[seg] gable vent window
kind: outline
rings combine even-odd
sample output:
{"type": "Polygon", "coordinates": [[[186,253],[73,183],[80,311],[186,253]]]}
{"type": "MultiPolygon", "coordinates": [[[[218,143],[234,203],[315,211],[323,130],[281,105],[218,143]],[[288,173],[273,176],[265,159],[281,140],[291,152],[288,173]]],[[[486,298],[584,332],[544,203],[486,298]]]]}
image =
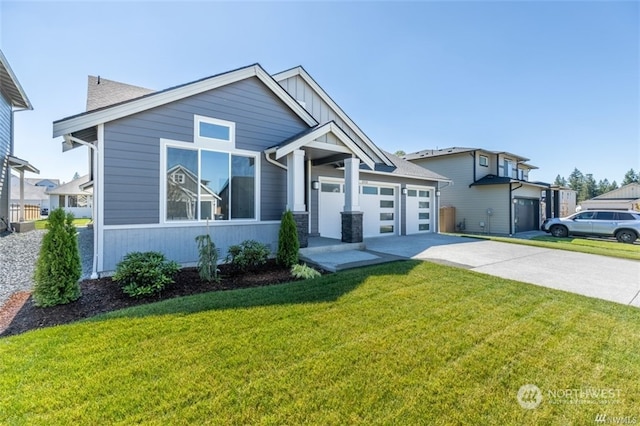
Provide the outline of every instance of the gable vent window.
{"type": "Polygon", "coordinates": [[[480,155],[479,158],[479,165],[481,166],[488,167],[489,163],[488,161],[488,157],[483,155],[480,155]]]}
{"type": "Polygon", "coordinates": [[[208,145],[213,147],[229,149],[235,147],[235,123],[213,118],[195,115],[194,120],[194,140],[208,145]]]}

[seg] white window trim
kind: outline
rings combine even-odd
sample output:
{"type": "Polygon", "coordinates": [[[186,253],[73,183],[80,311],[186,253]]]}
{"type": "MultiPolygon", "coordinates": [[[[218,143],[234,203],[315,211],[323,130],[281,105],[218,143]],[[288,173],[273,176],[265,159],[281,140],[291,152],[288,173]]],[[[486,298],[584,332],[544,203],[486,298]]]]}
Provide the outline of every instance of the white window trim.
{"type": "MultiPolygon", "coordinates": [[[[255,163],[255,185],[254,189],[255,199],[255,218],[245,219],[232,219],[216,221],[211,219],[208,225],[215,226],[236,225],[244,222],[253,223],[260,222],[261,213],[260,209],[261,203],[261,194],[259,190],[261,183],[261,153],[247,150],[230,149],[229,142],[226,142],[226,149],[214,149],[209,142],[195,141],[197,142],[187,142],[161,138],[160,141],[160,174],[159,211],[160,215],[159,220],[160,225],[169,227],[191,225],[189,224],[202,225],[207,220],[166,220],[166,183],[167,147],[196,150],[198,154],[198,164],[200,164],[200,158],[202,150],[212,151],[225,153],[231,155],[237,155],[254,158],[255,163]]],[[[198,167],[198,178],[200,181],[200,167],[198,167]]],[[[198,193],[198,206],[200,203],[200,193],[198,193]]]]}
{"type": "Polygon", "coordinates": [[[229,121],[198,115],[194,115],[194,142],[204,143],[208,147],[223,150],[235,149],[235,123],[229,121]],[[213,138],[202,136],[200,136],[200,123],[207,123],[230,128],[229,129],[229,140],[213,138]]]}
{"type": "Polygon", "coordinates": [[[484,155],[479,155],[479,165],[483,167],[489,167],[489,160],[488,156],[484,155]],[[485,160],[485,164],[483,164],[483,159],[485,160]]]}

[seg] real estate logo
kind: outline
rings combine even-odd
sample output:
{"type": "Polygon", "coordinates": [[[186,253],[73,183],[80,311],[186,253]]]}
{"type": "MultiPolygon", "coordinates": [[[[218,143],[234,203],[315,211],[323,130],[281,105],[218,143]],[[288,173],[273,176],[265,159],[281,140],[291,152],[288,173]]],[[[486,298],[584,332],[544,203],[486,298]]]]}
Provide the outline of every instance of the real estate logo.
{"type": "Polygon", "coordinates": [[[527,409],[534,409],[538,407],[542,401],[542,393],[540,389],[535,385],[531,384],[526,384],[521,386],[517,394],[517,398],[518,402],[522,408],[527,409]]]}

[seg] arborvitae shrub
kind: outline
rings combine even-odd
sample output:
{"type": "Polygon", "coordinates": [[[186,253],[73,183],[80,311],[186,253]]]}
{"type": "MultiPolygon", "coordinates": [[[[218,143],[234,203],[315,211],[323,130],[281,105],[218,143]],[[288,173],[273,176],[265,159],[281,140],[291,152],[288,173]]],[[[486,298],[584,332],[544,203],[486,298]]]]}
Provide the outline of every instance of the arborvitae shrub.
{"type": "Polygon", "coordinates": [[[79,281],[82,269],[78,246],[77,231],[73,223],[73,215],[65,212],[61,207],[49,213],[48,232],[44,235],[34,275],[35,286],[33,295],[36,306],[45,307],[68,303],[76,300],[81,296],[79,281]]]}
{"type": "Polygon", "coordinates": [[[289,268],[298,263],[299,257],[298,253],[299,249],[299,243],[297,229],[293,215],[291,211],[287,210],[282,216],[279,234],[277,257],[277,263],[285,267],[289,268]]]}

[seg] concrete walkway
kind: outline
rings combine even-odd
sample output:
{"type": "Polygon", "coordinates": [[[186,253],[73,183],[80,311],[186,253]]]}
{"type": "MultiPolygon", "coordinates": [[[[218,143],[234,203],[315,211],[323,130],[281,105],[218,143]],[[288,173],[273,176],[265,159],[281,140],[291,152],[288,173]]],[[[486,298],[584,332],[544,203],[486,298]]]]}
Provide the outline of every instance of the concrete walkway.
{"type": "Polygon", "coordinates": [[[640,307],[640,261],[635,261],[581,253],[485,240],[437,234],[367,238],[364,243],[366,250],[349,249],[339,252],[310,253],[307,259],[322,266],[328,264],[336,270],[393,260],[402,259],[418,259],[456,266],[483,273],[615,302],[640,307]]]}

